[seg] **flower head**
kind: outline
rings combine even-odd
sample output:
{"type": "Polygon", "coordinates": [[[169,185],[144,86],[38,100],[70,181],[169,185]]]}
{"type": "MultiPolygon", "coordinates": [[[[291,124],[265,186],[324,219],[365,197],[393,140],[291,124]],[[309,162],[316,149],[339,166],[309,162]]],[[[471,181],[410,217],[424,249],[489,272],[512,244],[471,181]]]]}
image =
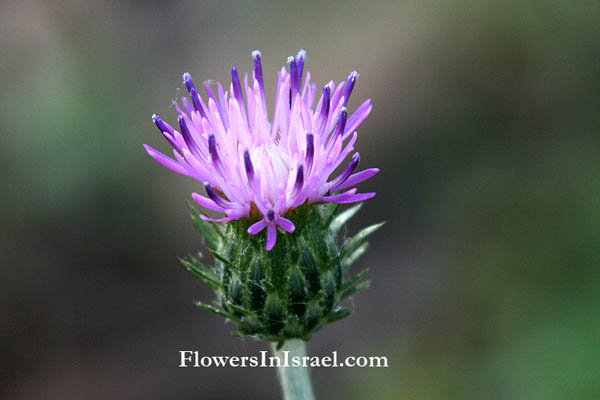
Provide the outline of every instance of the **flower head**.
{"type": "Polygon", "coordinates": [[[143,145],[149,155],[167,168],[202,182],[207,195],[192,193],[194,200],[204,208],[223,214],[222,218],[211,218],[202,214],[203,220],[225,222],[257,216],[261,219],[248,228],[248,233],[254,235],[267,229],[267,251],[276,244],[278,227],[287,232],[294,232],[296,225],[285,216],[292,210],[305,203],[349,203],[360,202],[373,197],[375,193],[357,193],[355,185],[370,178],[379,171],[376,167],[355,173],[360,157],[358,153],[352,154],[350,161],[339,175],[332,177],[333,172],[353,153],[357,135],[356,130],[371,111],[370,99],[366,101],[349,117],[346,106],[359,74],[353,71],[346,81],[337,85],[332,81],[323,86],[320,98],[315,102],[318,87],[310,81],[310,73],[303,74],[306,53],[302,49],[295,57],[288,57],[288,70],[284,66],[279,73],[273,117],[268,116],[260,52],[253,51],[254,71],[251,86],[246,73],[242,82],[235,66],[231,71],[232,82],[227,92],[219,82],[215,89],[206,83],[206,100],[201,97],[188,72],[183,75],[183,82],[188,90],[191,101],[184,97],[175,106],[178,113],[178,131],[156,115],[151,118],[173,148],[174,160],[147,145],[143,145]]]}

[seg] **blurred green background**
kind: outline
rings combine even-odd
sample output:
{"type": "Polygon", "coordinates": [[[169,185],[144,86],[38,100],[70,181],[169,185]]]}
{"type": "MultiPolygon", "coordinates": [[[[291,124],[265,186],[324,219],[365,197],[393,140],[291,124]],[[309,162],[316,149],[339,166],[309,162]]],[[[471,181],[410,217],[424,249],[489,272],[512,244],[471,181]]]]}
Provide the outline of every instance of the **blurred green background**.
{"type": "Polygon", "coordinates": [[[350,234],[369,222],[389,221],[373,238],[371,250],[355,267],[371,266],[372,287],[354,298],[355,315],[316,334],[309,344],[310,354],[383,355],[389,357],[389,369],[316,369],[312,374],[318,399],[600,399],[600,3],[559,1],[449,2],[440,1],[257,2],[185,1],[88,2],[68,1],[4,1],[0,3],[0,247],[1,397],[7,399],[189,399],[280,398],[274,369],[177,369],[178,350],[195,349],[206,355],[254,355],[269,348],[263,343],[231,338],[221,319],[194,308],[192,300],[212,298],[210,292],[179,266],[176,257],[206,251],[186,212],[190,193],[199,185],[158,165],[143,152],[142,142],[167,150],[150,117],[155,112],[174,123],[170,100],[181,94],[181,73],[188,71],[197,79],[227,80],[230,66],[251,71],[250,51],[262,49],[268,93],[273,93],[277,69],[301,47],[308,51],[307,65],[316,82],[341,81],[355,68],[362,74],[349,108],[370,96],[375,110],[358,131],[363,167],[380,167],[383,171],[362,188],[378,192],[348,229],[350,234]]]}

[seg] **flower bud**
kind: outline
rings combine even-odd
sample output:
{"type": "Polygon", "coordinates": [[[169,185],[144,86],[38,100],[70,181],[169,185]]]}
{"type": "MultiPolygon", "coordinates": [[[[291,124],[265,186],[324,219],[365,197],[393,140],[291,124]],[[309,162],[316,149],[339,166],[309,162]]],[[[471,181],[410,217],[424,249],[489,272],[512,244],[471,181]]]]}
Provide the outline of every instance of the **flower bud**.
{"type": "Polygon", "coordinates": [[[215,258],[215,265],[211,268],[206,267],[197,259],[184,260],[184,265],[202,280],[215,290],[218,300],[212,305],[197,303],[199,307],[206,309],[225,317],[237,325],[234,336],[249,336],[280,343],[293,338],[308,340],[313,333],[328,323],[337,321],[350,315],[351,311],[340,303],[369,283],[361,280],[366,270],[349,279],[345,279],[345,271],[366,249],[365,243],[361,243],[367,235],[374,232],[381,224],[366,228],[340,246],[336,238],[337,232],[356,212],[360,205],[338,214],[336,205],[304,205],[297,208],[295,214],[286,216],[297,226],[295,232],[282,237],[270,251],[265,248],[265,237],[258,235],[247,235],[247,228],[256,221],[231,221],[225,225],[204,221],[192,210],[192,217],[202,233],[207,236],[214,247],[211,251],[215,258]]]}

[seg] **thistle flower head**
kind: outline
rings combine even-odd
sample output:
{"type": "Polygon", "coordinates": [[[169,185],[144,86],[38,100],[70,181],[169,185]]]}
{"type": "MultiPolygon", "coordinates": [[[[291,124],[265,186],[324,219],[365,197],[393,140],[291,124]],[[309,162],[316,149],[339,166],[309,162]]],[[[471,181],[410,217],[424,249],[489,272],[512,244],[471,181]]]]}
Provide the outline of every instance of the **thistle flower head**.
{"type": "Polygon", "coordinates": [[[373,197],[375,193],[358,193],[354,186],[376,174],[379,169],[371,168],[355,173],[360,158],[358,153],[353,153],[357,135],[356,130],[372,110],[370,100],[365,101],[350,116],[346,106],[359,74],[352,72],[346,81],[336,85],[332,80],[323,86],[319,95],[316,85],[310,82],[310,72],[304,73],[305,53],[302,49],[296,56],[288,58],[288,68],[283,67],[279,73],[273,114],[271,119],[267,110],[260,51],[252,52],[254,70],[251,82],[246,74],[242,80],[235,66],[231,71],[231,83],[228,91],[218,82],[215,88],[205,83],[206,97],[202,98],[189,73],[183,74],[183,82],[189,93],[190,100],[184,97],[175,107],[178,113],[178,129],[173,127],[156,115],[151,118],[173,148],[173,159],[144,144],[147,152],[157,161],[171,170],[195,179],[203,184],[207,195],[192,193],[193,199],[204,208],[225,215],[217,219],[202,215],[203,220],[222,222],[259,217],[258,221],[248,227],[247,232],[253,236],[266,229],[267,235],[266,249],[271,250],[276,243],[278,228],[291,233],[297,228],[288,217],[299,205],[318,203],[349,203],[360,202],[373,197]],[[333,176],[335,171],[350,156],[350,161],[339,175],[333,176]]]}

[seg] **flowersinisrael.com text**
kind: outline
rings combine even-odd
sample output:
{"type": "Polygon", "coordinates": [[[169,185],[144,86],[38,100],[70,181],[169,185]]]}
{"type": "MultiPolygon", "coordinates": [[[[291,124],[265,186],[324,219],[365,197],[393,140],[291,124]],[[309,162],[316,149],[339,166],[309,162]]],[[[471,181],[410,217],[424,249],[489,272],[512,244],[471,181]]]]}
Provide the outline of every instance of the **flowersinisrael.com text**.
{"type": "Polygon", "coordinates": [[[323,367],[328,368],[351,367],[356,367],[383,368],[388,367],[388,359],[384,356],[350,356],[343,358],[338,358],[338,351],[333,351],[330,356],[308,356],[302,357],[290,356],[288,351],[283,351],[283,356],[280,358],[269,355],[269,351],[260,351],[260,355],[254,356],[211,356],[201,355],[198,351],[182,350],[179,353],[179,368],[195,367],[193,368],[223,367],[244,368],[249,367],[253,368],[258,367],[264,368],[271,367],[323,367]]]}

